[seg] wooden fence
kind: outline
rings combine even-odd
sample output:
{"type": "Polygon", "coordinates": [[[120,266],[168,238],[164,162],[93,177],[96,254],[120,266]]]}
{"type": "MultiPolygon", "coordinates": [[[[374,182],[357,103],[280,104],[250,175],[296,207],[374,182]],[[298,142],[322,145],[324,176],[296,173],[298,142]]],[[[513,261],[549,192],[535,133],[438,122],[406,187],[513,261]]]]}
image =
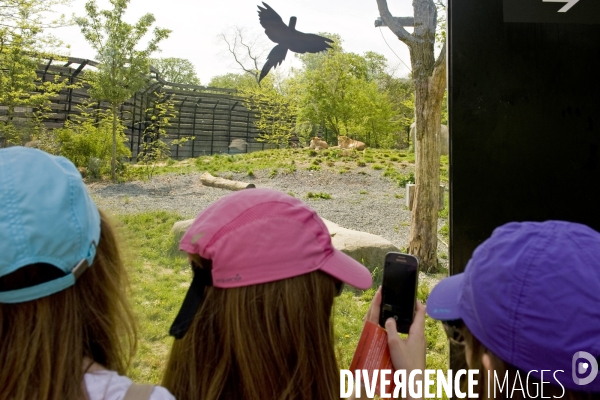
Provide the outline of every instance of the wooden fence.
{"type": "MultiPolygon", "coordinates": [[[[122,105],[119,111],[133,159],[140,153],[144,140],[151,140],[144,136],[144,130],[148,126],[157,97],[155,93],[164,93],[165,97],[172,100],[178,113],[166,129],[167,135],[163,140],[170,144],[174,139],[193,138],[178,146],[171,145],[172,157],[178,159],[221,153],[235,154],[266,149],[273,146],[257,140],[260,134],[255,125],[256,115],[245,106],[245,100],[235,90],[165,82],[153,68],[147,86],[122,105]]],[[[83,83],[80,88],[64,90],[51,101],[52,114],[43,121],[47,129],[62,128],[66,121],[81,113],[78,107],[90,101],[88,87],[83,83]]],[[[81,83],[82,74],[86,69],[95,67],[99,64],[94,61],[75,58],[68,58],[67,62],[50,60],[39,68],[37,72],[41,81],[53,81],[57,76],[72,83],[81,83]]],[[[17,119],[23,121],[32,110],[21,107],[15,110],[17,119]]],[[[95,106],[99,109],[109,109],[108,103],[101,103],[95,106]]],[[[0,116],[6,113],[7,107],[0,106],[0,116]]]]}

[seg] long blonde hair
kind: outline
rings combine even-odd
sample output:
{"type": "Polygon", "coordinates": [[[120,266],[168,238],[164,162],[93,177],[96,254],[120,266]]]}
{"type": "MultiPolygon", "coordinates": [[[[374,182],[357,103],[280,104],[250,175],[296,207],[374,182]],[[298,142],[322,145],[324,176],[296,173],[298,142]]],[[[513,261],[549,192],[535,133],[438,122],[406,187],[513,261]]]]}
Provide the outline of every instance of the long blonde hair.
{"type": "MultiPolygon", "coordinates": [[[[179,400],[206,400],[229,399],[256,400],[273,399],[328,399],[339,398],[337,383],[339,371],[335,355],[332,321],[332,311],[336,288],[335,279],[318,271],[274,282],[231,289],[206,288],[204,301],[199,308],[187,333],[181,340],[174,341],[162,383],[179,400]]],[[[193,256],[195,268],[210,268],[210,262],[193,256]]]]}
{"type": "MultiPolygon", "coordinates": [[[[72,400],[88,398],[83,385],[84,357],[115,371],[124,373],[135,351],[136,333],[133,317],[126,293],[128,284],[126,274],[113,229],[104,214],[101,213],[101,234],[94,263],[78,280],[74,285],[55,294],[32,301],[15,304],[0,304],[0,400],[72,400]]],[[[0,290],[12,290],[57,277],[57,269],[46,265],[34,264],[20,269],[9,275],[0,278],[0,290]]]]}

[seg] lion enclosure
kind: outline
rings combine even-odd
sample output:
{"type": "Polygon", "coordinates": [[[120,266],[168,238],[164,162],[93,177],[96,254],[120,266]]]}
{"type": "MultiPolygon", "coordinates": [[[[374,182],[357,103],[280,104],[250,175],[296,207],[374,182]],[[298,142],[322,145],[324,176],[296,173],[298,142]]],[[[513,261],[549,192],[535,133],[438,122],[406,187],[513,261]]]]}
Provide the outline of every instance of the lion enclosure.
{"type": "MultiPolygon", "coordinates": [[[[164,81],[153,68],[146,88],[138,92],[121,106],[119,111],[133,159],[137,157],[143,147],[143,142],[151,139],[143,134],[151,119],[157,99],[156,93],[163,93],[165,98],[173,101],[177,115],[166,129],[167,135],[162,139],[169,145],[174,139],[191,138],[178,146],[172,145],[171,158],[180,159],[220,153],[244,153],[271,148],[270,144],[257,140],[261,133],[255,125],[257,115],[245,106],[246,99],[238,94],[235,90],[175,83],[164,81]]],[[[41,82],[52,81],[57,78],[68,79],[70,83],[81,84],[79,88],[63,90],[52,99],[51,108],[52,113],[42,122],[47,129],[62,128],[66,121],[81,113],[78,107],[91,100],[87,86],[83,83],[82,74],[88,68],[93,68],[99,64],[95,61],[70,57],[65,61],[48,60],[45,64],[40,65],[37,74],[41,82]]],[[[32,108],[16,107],[13,113],[15,122],[26,123],[32,108]]],[[[7,118],[9,108],[0,104],[0,118],[7,118]]],[[[95,105],[96,109],[109,109],[108,103],[103,102],[95,105]]],[[[5,145],[0,137],[0,147],[5,145]]]]}

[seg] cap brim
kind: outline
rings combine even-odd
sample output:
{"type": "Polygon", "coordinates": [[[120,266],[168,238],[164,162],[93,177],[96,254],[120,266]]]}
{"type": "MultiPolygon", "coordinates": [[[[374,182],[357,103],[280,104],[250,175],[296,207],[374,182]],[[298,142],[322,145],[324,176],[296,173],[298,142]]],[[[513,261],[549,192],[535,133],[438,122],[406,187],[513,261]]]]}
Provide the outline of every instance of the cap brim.
{"type": "Polygon", "coordinates": [[[464,274],[461,273],[442,280],[432,290],[427,300],[427,314],[432,318],[438,320],[445,321],[462,319],[460,310],[459,301],[464,279],[464,274]]]}
{"type": "Polygon", "coordinates": [[[342,281],[347,284],[357,288],[365,290],[372,286],[372,279],[371,272],[364,266],[349,256],[338,250],[334,249],[332,254],[324,263],[321,267],[320,270],[342,281]]]}

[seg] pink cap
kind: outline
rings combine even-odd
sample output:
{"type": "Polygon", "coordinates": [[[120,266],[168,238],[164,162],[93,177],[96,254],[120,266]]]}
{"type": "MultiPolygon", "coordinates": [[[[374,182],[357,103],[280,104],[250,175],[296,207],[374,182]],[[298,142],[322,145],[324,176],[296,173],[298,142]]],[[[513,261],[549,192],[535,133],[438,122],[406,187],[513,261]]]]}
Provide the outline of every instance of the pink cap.
{"type": "Polygon", "coordinates": [[[314,210],[300,200],[278,191],[262,188],[243,190],[226,195],[199,213],[179,244],[181,250],[212,260],[212,276],[213,286],[221,288],[239,287],[276,281],[320,270],[356,288],[367,289],[372,285],[372,278],[368,269],[361,264],[332,246],[330,235],[324,223],[314,210]]]}

